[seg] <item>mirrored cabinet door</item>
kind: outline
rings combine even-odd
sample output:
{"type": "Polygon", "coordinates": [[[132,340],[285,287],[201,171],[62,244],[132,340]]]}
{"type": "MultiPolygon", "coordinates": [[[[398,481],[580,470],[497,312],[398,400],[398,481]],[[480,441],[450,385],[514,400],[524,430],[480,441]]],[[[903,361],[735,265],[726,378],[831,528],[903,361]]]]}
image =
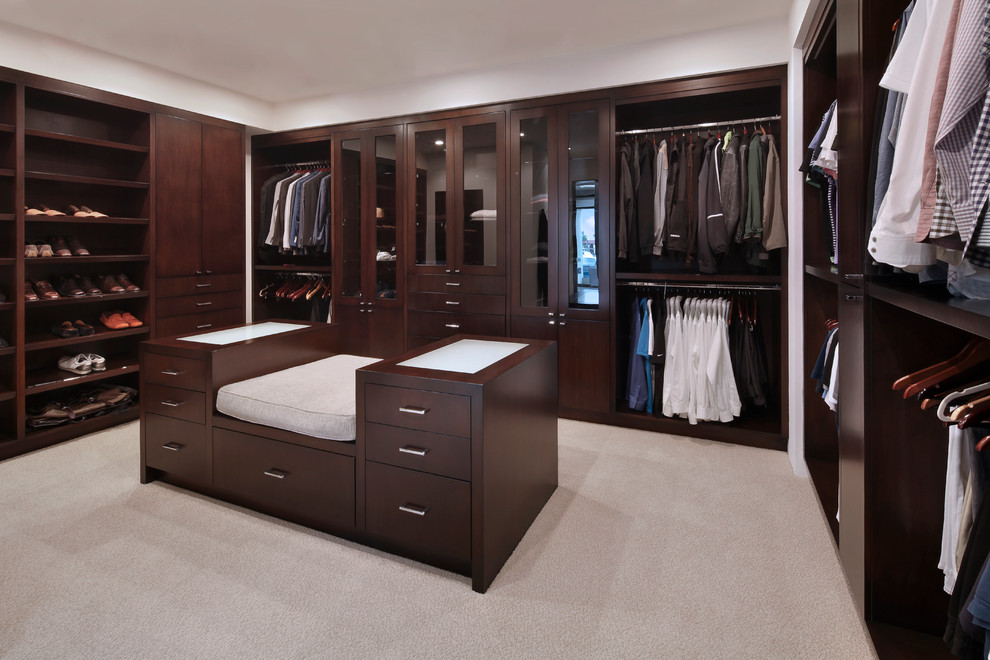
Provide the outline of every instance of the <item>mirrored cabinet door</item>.
{"type": "Polygon", "coordinates": [[[338,253],[341,259],[340,280],[338,295],[345,297],[362,298],[362,140],[357,138],[340,141],[340,160],[337,166],[341,182],[340,186],[341,204],[340,235],[341,245],[338,253]]]}
{"type": "Polygon", "coordinates": [[[571,108],[564,114],[563,139],[565,150],[562,157],[565,174],[560,198],[567,202],[560,217],[564,241],[561,247],[565,251],[558,260],[563,269],[560,280],[562,296],[560,310],[599,312],[607,309],[608,287],[604,286],[608,273],[608,250],[610,243],[608,235],[608,192],[603,185],[608,179],[607,107],[594,105],[571,108]]]}
{"type": "Polygon", "coordinates": [[[414,265],[446,267],[449,263],[447,230],[448,208],[448,144],[449,132],[444,124],[412,127],[412,165],[414,169],[413,182],[411,193],[414,197],[414,265]]]}
{"type": "Polygon", "coordinates": [[[455,229],[458,252],[454,261],[454,272],[461,269],[464,273],[485,274],[504,274],[505,235],[506,219],[504,215],[504,113],[494,113],[456,121],[458,139],[455,157],[458,190],[457,201],[458,222],[455,229]]]}
{"type": "Polygon", "coordinates": [[[397,298],[399,251],[398,237],[397,170],[397,138],[395,134],[375,136],[375,220],[374,229],[375,253],[375,298],[381,300],[393,300],[397,298]]]}
{"type": "Polygon", "coordinates": [[[555,173],[551,164],[553,149],[551,119],[544,109],[513,112],[510,129],[511,151],[511,220],[513,263],[516,274],[513,295],[514,313],[544,316],[554,304],[556,292],[556,274],[549,268],[556,256],[556,198],[555,173]]]}

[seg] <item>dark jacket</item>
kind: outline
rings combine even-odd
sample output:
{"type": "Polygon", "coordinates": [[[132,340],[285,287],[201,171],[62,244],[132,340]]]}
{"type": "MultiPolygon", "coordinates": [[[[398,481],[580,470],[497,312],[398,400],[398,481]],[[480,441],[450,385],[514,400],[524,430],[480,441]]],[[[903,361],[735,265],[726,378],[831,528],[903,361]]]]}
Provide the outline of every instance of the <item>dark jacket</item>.
{"type": "Polygon", "coordinates": [[[639,180],[637,188],[637,209],[639,249],[640,255],[651,255],[653,251],[655,230],[654,193],[656,182],[654,171],[654,166],[656,158],[656,149],[651,141],[645,141],[639,151],[639,180]]]}

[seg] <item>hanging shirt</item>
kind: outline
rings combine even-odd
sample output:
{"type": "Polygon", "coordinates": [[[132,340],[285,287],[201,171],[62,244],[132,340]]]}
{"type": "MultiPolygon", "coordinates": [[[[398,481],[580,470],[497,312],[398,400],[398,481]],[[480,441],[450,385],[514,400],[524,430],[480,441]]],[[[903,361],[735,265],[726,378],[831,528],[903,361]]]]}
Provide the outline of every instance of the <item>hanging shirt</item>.
{"type": "Polygon", "coordinates": [[[646,401],[646,393],[647,385],[644,371],[641,367],[641,362],[638,357],[638,348],[642,326],[642,321],[640,299],[635,299],[632,304],[632,313],[630,327],[630,346],[628,367],[627,402],[630,409],[640,411],[644,409],[646,401]]]}
{"type": "Polygon", "coordinates": [[[652,250],[652,255],[661,255],[664,241],[664,232],[667,209],[668,177],[669,172],[668,151],[667,141],[661,141],[660,145],[657,150],[655,167],[656,177],[653,201],[654,225],[654,238],[652,250]]]}

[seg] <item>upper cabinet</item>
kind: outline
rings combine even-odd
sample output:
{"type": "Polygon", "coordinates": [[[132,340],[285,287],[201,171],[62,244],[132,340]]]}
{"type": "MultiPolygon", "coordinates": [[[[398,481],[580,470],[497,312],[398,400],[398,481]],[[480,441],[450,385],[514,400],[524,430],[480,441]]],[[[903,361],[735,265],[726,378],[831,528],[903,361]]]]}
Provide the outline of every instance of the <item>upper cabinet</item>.
{"type": "Polygon", "coordinates": [[[402,292],[402,205],[401,177],[402,127],[384,127],[334,135],[334,160],[336,167],[334,216],[339,219],[334,224],[334,311],[344,330],[345,350],[353,353],[386,357],[402,352],[404,345],[402,292]]]}
{"type": "Polygon", "coordinates": [[[407,177],[415,200],[412,239],[413,248],[411,270],[420,273],[441,273],[485,275],[501,275],[505,273],[504,198],[504,113],[493,113],[452,120],[414,124],[409,128],[408,145],[412,158],[407,177]]]}

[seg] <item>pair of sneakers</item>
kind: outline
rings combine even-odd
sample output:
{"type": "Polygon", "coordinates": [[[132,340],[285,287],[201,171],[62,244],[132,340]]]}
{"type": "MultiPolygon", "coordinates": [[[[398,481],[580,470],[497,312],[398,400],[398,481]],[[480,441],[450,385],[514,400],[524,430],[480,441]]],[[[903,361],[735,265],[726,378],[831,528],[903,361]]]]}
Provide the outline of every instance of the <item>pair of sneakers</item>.
{"type": "Polygon", "coordinates": [[[104,357],[96,354],[85,354],[81,353],[74,356],[65,356],[59,359],[58,364],[59,369],[78,374],[87,374],[97,372],[101,372],[106,370],[106,361],[104,357]]]}

